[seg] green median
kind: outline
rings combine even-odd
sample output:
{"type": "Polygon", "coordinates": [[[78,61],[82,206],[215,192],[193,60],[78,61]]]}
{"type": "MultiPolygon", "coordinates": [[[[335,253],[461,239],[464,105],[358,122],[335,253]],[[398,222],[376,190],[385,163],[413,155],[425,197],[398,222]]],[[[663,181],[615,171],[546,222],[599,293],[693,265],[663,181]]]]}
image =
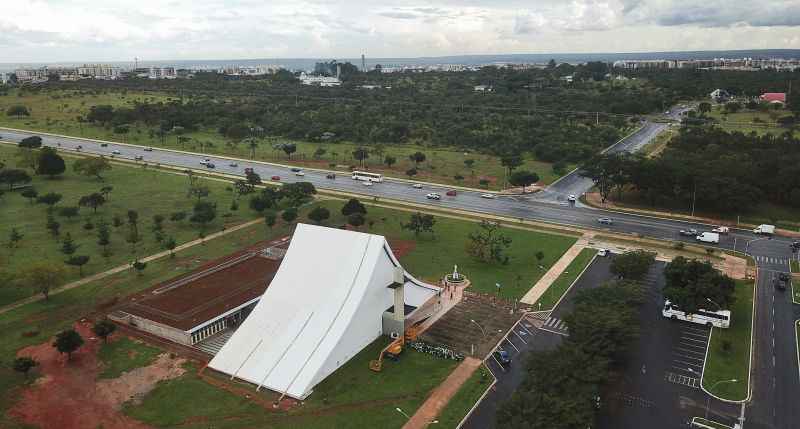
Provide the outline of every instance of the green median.
{"type": "Polygon", "coordinates": [[[723,399],[734,401],[741,401],[746,399],[748,395],[753,302],[754,282],[750,280],[737,280],[734,294],[736,299],[731,309],[731,323],[728,329],[713,328],[703,376],[703,386],[706,390],[723,399]],[[736,382],[726,382],[735,378],[736,382]]]}
{"type": "Polygon", "coordinates": [[[551,285],[548,288],[535,304],[534,309],[539,310],[551,310],[583,271],[597,253],[597,249],[588,248],[584,248],[551,285]]]}
{"type": "Polygon", "coordinates": [[[458,392],[452,397],[437,419],[441,428],[456,428],[489,387],[492,382],[492,376],[482,364],[460,388],[458,392]]]}

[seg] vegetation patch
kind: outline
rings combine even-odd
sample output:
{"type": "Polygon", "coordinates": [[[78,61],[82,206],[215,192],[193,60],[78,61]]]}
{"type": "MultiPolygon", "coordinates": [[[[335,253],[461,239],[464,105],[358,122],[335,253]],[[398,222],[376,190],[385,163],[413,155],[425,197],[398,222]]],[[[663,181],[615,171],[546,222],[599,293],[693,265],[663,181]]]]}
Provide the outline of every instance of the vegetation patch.
{"type": "Polygon", "coordinates": [[[161,353],[158,349],[151,347],[137,340],[133,340],[127,337],[122,336],[111,339],[102,345],[98,352],[98,359],[103,362],[104,366],[103,370],[99,373],[99,378],[117,378],[125,372],[138,368],[146,366],[153,362],[157,356],[161,353]]]}
{"type": "Polygon", "coordinates": [[[472,375],[460,388],[458,392],[451,398],[447,405],[441,412],[437,419],[442,428],[456,428],[489,387],[494,379],[484,365],[481,365],[472,375]]]}
{"type": "Polygon", "coordinates": [[[584,248],[541,296],[534,306],[535,310],[551,310],[576,280],[597,253],[597,249],[584,248]]]}

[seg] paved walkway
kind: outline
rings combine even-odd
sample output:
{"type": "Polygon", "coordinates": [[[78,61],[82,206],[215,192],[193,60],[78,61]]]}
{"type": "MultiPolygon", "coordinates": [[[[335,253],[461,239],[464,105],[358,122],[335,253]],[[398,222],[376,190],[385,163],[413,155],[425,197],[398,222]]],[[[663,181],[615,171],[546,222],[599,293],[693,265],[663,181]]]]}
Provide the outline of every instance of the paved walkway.
{"type": "MultiPolygon", "coordinates": [[[[75,288],[94,281],[99,280],[124,271],[131,268],[131,264],[127,263],[92,275],[67,284],[52,290],[49,295],[52,296],[75,288]]],[[[204,238],[191,241],[178,246],[173,251],[178,252],[228,234],[259,223],[264,221],[262,217],[242,224],[237,225],[209,235],[204,238]]],[[[0,315],[25,305],[45,299],[40,293],[32,296],[18,301],[0,308],[0,315]]],[[[140,261],[145,263],[159,259],[170,255],[171,251],[167,250],[140,259],[140,261]]]]}
{"type": "Polygon", "coordinates": [[[537,282],[523,297],[519,302],[532,305],[545,293],[550,286],[562,273],[586,246],[586,239],[580,239],[562,255],[562,256],[537,282]]]}
{"type": "Polygon", "coordinates": [[[462,386],[482,364],[481,360],[467,356],[461,363],[432,393],[403,427],[403,429],[420,429],[425,428],[436,418],[462,386]]]}

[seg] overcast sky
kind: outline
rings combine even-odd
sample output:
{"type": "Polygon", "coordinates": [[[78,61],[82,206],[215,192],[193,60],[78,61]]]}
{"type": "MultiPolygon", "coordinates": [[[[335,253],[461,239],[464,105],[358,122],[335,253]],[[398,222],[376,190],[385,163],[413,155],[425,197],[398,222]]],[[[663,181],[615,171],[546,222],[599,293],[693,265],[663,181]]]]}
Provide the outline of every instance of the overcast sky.
{"type": "Polygon", "coordinates": [[[147,60],[267,58],[334,58],[357,57],[364,53],[371,58],[507,53],[569,53],[778,48],[800,48],[800,0],[441,0],[411,1],[326,0],[90,0],[11,0],[4,2],[0,16],[0,62],[110,61],[131,60],[134,56],[147,60]]]}

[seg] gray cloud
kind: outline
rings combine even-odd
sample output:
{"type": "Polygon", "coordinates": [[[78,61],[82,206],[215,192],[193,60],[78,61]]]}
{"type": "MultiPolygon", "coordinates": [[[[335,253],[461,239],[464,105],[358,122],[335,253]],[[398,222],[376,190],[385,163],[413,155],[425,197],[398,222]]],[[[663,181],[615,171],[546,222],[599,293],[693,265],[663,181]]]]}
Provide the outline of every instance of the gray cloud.
{"type": "Polygon", "coordinates": [[[628,0],[624,2],[622,13],[630,18],[629,21],[638,22],[646,22],[664,26],[695,25],[703,27],[726,27],[740,25],[747,25],[757,27],[790,26],[800,26],[800,3],[781,0],[742,1],[718,0],[711,0],[703,2],[685,0],[667,1],[655,1],[628,0]]]}

